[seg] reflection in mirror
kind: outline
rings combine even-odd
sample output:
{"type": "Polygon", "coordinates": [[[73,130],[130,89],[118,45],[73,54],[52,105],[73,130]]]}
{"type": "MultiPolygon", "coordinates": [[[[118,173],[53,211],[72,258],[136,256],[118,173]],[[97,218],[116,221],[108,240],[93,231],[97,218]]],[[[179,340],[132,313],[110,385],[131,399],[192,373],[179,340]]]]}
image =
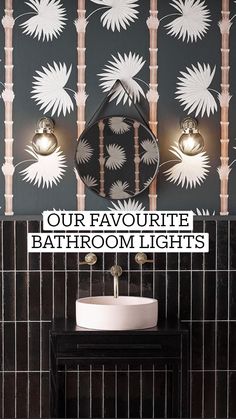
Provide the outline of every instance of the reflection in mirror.
{"type": "Polygon", "coordinates": [[[159,152],[156,138],[146,126],[135,120],[130,118],[119,116],[114,116],[101,119],[86,129],[81,136],[78,142],[76,153],[76,164],[79,175],[85,184],[99,195],[111,199],[125,199],[137,195],[148,187],[157,173],[159,162],[159,152]]]}

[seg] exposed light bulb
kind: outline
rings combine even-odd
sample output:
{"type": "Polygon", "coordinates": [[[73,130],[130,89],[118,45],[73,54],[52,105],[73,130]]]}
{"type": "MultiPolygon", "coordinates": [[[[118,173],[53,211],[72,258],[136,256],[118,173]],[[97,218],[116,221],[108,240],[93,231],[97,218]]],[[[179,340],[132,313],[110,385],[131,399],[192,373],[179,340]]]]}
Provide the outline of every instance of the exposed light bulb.
{"type": "Polygon", "coordinates": [[[57,139],[53,132],[54,130],[54,124],[52,120],[48,118],[41,118],[38,122],[36,131],[34,136],[32,140],[32,146],[34,150],[37,154],[44,155],[48,155],[53,153],[57,147],[58,144],[57,139]]]}
{"type": "Polygon", "coordinates": [[[195,119],[188,117],[183,120],[181,124],[181,129],[182,127],[183,132],[180,138],[179,139],[179,147],[182,152],[187,155],[192,156],[193,156],[200,153],[204,148],[204,140],[202,136],[199,132],[197,128],[198,123],[195,119]]]}

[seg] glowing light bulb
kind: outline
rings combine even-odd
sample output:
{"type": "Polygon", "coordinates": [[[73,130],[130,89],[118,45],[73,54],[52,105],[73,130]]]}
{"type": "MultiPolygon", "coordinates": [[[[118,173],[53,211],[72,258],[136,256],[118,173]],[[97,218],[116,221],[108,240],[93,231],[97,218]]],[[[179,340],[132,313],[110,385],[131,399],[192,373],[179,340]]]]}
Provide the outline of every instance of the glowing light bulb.
{"type": "Polygon", "coordinates": [[[35,134],[32,140],[32,146],[34,150],[37,154],[44,155],[48,155],[54,152],[57,147],[58,144],[57,139],[53,132],[54,126],[54,125],[53,121],[48,118],[41,118],[38,122],[38,126],[36,130],[35,134]]]}
{"type": "Polygon", "coordinates": [[[197,121],[194,119],[189,117],[184,119],[181,124],[182,130],[183,128],[183,132],[179,140],[179,147],[182,152],[187,155],[192,156],[193,156],[200,153],[204,148],[204,140],[197,128],[197,121]]]}

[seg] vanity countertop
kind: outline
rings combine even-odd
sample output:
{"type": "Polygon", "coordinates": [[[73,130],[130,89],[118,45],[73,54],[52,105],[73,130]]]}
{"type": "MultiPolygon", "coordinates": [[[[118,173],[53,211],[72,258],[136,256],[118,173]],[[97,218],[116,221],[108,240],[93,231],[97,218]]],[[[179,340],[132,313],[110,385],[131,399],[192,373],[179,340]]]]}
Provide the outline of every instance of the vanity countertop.
{"type": "Polygon", "coordinates": [[[60,333],[64,334],[68,333],[69,334],[78,334],[83,335],[90,333],[102,335],[111,335],[115,334],[122,335],[153,335],[160,334],[164,335],[173,333],[174,335],[178,334],[189,333],[185,326],[187,325],[183,326],[181,322],[167,321],[168,320],[163,321],[159,321],[157,326],[148,329],[132,330],[122,330],[120,331],[87,329],[77,326],[75,320],[71,319],[54,319],[52,322],[51,334],[60,334],[60,333]]]}

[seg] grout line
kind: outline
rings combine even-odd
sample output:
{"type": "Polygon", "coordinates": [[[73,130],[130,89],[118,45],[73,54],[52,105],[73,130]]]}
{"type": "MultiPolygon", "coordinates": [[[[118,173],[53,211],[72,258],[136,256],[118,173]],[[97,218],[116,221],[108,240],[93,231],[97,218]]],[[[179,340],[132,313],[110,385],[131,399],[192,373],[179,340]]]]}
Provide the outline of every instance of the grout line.
{"type": "Polygon", "coordinates": [[[127,377],[127,381],[128,381],[127,385],[128,395],[127,394],[128,398],[127,407],[128,412],[127,412],[128,414],[127,415],[128,419],[130,418],[130,367],[128,364],[127,377]]]}
{"type": "Polygon", "coordinates": [[[227,385],[226,383],[227,391],[226,393],[227,397],[227,418],[231,417],[230,416],[230,411],[229,407],[230,401],[230,375],[229,371],[230,365],[230,296],[231,284],[230,265],[231,251],[230,247],[231,233],[231,224],[229,220],[228,223],[228,276],[228,281],[227,310],[227,318],[228,322],[227,327],[227,385]]]}
{"type": "MultiPolygon", "coordinates": [[[[203,317],[202,326],[203,324],[202,331],[202,345],[203,343],[202,350],[202,371],[203,369],[202,376],[202,403],[201,416],[204,417],[205,405],[205,379],[204,375],[205,363],[205,346],[204,348],[205,342],[205,326],[204,328],[205,313],[205,271],[203,271],[203,286],[202,290],[203,296],[202,294],[203,300],[203,317]]],[[[205,269],[205,265],[206,261],[205,259],[205,255],[203,252],[203,269],[205,269]]],[[[204,228],[203,229],[204,233],[206,230],[206,225],[204,220],[203,224],[204,228]]]]}
{"type": "MultiPolygon", "coordinates": [[[[29,372],[30,368],[29,361],[30,357],[29,348],[30,328],[29,325],[30,325],[29,321],[30,304],[30,287],[29,268],[29,254],[27,251],[27,368],[29,372]]],[[[27,418],[29,418],[30,414],[30,378],[28,373],[27,374],[27,418]]],[[[29,227],[29,223],[28,220],[26,224],[27,226],[27,236],[28,238],[29,227]]]]}
{"type": "MultiPolygon", "coordinates": [[[[215,348],[214,347],[215,365],[214,388],[214,418],[218,417],[217,416],[217,383],[218,385],[217,378],[217,371],[216,373],[217,367],[217,350],[218,338],[217,340],[218,332],[217,322],[218,314],[218,276],[216,271],[215,284],[216,287],[215,292],[215,333],[214,340],[215,340],[214,344],[215,348]]],[[[216,229],[215,252],[215,267],[217,271],[217,267],[218,253],[217,249],[218,237],[218,227],[217,222],[215,223],[216,229]]]]}

